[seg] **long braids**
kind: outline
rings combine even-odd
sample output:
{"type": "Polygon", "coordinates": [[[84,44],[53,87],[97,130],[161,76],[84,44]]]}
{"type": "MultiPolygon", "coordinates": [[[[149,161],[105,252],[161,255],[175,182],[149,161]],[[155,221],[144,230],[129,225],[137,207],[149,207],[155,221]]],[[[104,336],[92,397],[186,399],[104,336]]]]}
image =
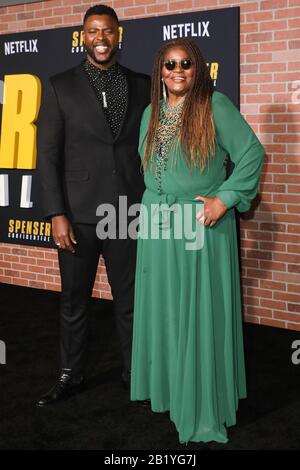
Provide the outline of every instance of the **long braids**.
{"type": "Polygon", "coordinates": [[[172,48],[183,48],[188,54],[193,63],[194,69],[194,78],[190,89],[185,97],[182,114],[179,138],[181,148],[189,165],[195,167],[200,167],[202,171],[207,163],[208,159],[213,157],[215,150],[215,130],[213,120],[211,105],[211,98],[213,91],[213,87],[207,66],[199,49],[193,42],[187,39],[179,39],[169,41],[161,46],[156,56],[153,69],[151,92],[151,104],[152,104],[144,155],[143,163],[145,167],[154,159],[155,145],[158,130],[159,120],[159,108],[162,87],[161,74],[165,53],[172,48]]]}

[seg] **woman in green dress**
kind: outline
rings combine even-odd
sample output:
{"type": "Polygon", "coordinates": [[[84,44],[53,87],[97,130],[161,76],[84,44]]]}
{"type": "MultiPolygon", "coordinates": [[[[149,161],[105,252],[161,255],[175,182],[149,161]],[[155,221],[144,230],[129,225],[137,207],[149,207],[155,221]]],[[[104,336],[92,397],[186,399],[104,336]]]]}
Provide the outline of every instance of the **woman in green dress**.
{"type": "Polygon", "coordinates": [[[136,276],[131,391],[131,400],[149,400],[153,412],[170,411],[170,419],[174,422],[181,442],[195,441],[227,443],[226,426],[235,425],[239,398],[246,397],[237,239],[234,207],[241,212],[248,210],[257,191],[264,150],[251,128],[228,98],[213,89],[207,66],[197,46],[191,40],[179,39],[163,44],[157,55],[153,71],[151,105],[144,111],[140,132],[140,152],[144,169],[146,190],[142,202],[136,276]],[[227,180],[224,159],[229,154],[235,166],[232,173],[227,180]],[[194,245],[190,235],[196,236],[194,245]],[[165,99],[160,99],[163,88],[165,99]]]}

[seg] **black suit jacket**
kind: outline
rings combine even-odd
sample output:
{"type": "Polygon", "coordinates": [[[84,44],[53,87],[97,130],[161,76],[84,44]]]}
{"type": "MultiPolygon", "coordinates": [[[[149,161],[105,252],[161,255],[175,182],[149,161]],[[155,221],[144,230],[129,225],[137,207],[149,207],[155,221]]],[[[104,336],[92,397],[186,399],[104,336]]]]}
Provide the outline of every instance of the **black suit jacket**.
{"type": "Polygon", "coordinates": [[[65,213],[72,221],[80,223],[95,223],[99,220],[96,216],[96,209],[99,204],[106,203],[117,205],[118,196],[125,194],[128,198],[128,204],[140,202],[144,187],[140,158],[138,154],[138,145],[140,121],[144,109],[150,102],[150,77],[136,73],[122,66],[126,75],[128,84],[128,100],[127,109],[118,135],[114,138],[100,104],[85,72],[81,64],[76,67],[50,78],[43,90],[42,102],[38,122],[37,144],[38,150],[38,167],[41,179],[44,205],[45,217],[65,213]]]}

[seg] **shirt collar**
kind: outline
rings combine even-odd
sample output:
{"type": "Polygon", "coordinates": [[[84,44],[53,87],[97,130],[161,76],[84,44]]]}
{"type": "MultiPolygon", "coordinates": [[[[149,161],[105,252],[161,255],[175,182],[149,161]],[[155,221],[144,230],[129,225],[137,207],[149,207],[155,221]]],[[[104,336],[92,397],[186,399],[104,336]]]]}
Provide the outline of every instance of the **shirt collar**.
{"type": "Polygon", "coordinates": [[[87,58],[84,62],[84,66],[88,72],[89,71],[94,74],[96,73],[100,76],[114,76],[122,74],[122,71],[120,66],[117,62],[107,69],[101,69],[92,64],[87,58]]]}

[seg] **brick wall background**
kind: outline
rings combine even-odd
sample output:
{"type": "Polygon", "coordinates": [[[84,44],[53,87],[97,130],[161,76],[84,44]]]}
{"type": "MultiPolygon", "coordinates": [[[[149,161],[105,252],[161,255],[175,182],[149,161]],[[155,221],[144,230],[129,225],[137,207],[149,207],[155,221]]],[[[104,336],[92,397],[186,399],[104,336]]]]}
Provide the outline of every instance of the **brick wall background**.
{"type": "MultiPolygon", "coordinates": [[[[300,0],[253,1],[249,0],[118,0],[111,1],[71,0],[50,0],[31,4],[0,8],[0,34],[62,27],[81,24],[83,14],[90,5],[98,3],[106,3],[115,8],[120,19],[127,19],[237,6],[241,7],[241,111],[260,138],[267,151],[261,185],[260,201],[256,211],[241,222],[242,258],[242,276],[245,321],[286,328],[300,330],[300,213],[299,209],[300,197],[300,147],[299,143],[300,117],[300,88],[300,0]]],[[[0,244],[0,282],[59,291],[60,283],[56,250],[5,244],[0,244]]],[[[94,288],[94,297],[111,298],[104,265],[101,260],[94,288]]]]}

